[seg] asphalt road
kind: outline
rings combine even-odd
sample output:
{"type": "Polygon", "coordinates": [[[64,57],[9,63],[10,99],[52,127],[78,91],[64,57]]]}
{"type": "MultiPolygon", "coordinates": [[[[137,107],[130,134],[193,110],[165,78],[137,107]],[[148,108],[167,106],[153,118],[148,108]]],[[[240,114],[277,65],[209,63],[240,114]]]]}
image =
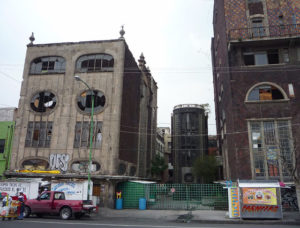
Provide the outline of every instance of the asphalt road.
{"type": "Polygon", "coordinates": [[[137,228],[179,228],[188,227],[192,228],[196,227],[211,228],[223,227],[244,228],[250,228],[254,227],[265,228],[273,228],[278,227],[291,228],[295,228],[300,226],[282,225],[271,225],[249,224],[203,224],[192,221],[189,223],[182,223],[166,221],[151,220],[149,219],[145,220],[139,219],[121,218],[115,219],[107,218],[103,219],[89,218],[85,218],[81,220],[62,220],[58,218],[54,217],[52,218],[29,218],[22,220],[0,221],[0,227],[3,228],[61,228],[91,228],[95,227],[104,228],[124,228],[128,227],[137,228]]]}

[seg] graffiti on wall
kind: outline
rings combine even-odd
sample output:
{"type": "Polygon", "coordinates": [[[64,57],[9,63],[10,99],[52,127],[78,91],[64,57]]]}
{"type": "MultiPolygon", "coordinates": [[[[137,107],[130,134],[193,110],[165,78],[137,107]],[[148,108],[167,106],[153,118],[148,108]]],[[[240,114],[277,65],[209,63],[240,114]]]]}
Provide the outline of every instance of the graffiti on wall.
{"type": "Polygon", "coordinates": [[[295,187],[294,186],[290,188],[281,188],[281,195],[282,203],[282,207],[284,211],[297,211],[299,210],[296,193],[295,187]]]}
{"type": "Polygon", "coordinates": [[[68,167],[68,163],[70,156],[67,154],[51,154],[50,157],[49,161],[50,165],[50,169],[53,170],[67,171],[68,167]]]}

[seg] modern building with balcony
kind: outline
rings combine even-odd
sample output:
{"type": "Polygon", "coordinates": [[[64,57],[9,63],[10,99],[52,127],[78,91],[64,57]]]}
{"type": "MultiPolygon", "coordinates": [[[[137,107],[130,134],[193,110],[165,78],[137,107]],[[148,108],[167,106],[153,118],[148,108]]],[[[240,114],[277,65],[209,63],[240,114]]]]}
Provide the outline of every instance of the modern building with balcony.
{"type": "Polygon", "coordinates": [[[223,156],[224,177],[228,180],[245,179],[272,179],[284,181],[292,181],[294,173],[299,176],[300,158],[300,99],[300,86],[299,82],[300,68],[300,2],[296,0],[283,1],[279,0],[214,0],[214,37],[212,38],[211,49],[213,68],[214,96],[219,150],[223,156]],[[298,167],[298,171],[294,172],[298,167]]]}
{"type": "Polygon", "coordinates": [[[207,154],[208,138],[207,114],[205,110],[202,105],[196,104],[182,104],[174,107],[172,115],[172,151],[174,171],[173,174],[174,175],[173,180],[174,183],[195,183],[199,182],[198,178],[194,176],[192,169],[194,161],[198,158],[206,154],[207,154]]]}

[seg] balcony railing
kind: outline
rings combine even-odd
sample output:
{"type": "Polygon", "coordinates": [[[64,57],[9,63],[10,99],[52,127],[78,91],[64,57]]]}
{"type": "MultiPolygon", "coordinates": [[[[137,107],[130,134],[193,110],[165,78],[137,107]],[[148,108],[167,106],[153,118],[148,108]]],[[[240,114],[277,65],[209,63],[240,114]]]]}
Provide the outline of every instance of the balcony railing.
{"type": "Polygon", "coordinates": [[[264,27],[260,27],[244,28],[234,29],[230,30],[228,39],[231,41],[236,40],[240,41],[245,40],[254,40],[264,38],[270,38],[291,37],[300,36],[300,24],[290,24],[288,25],[280,25],[264,27]]]}

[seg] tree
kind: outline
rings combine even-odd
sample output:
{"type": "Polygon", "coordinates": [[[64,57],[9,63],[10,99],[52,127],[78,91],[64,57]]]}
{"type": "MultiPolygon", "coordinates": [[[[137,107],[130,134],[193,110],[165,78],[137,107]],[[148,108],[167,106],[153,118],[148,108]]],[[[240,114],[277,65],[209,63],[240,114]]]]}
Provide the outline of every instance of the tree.
{"type": "Polygon", "coordinates": [[[209,155],[205,155],[202,157],[200,157],[196,159],[193,165],[193,172],[196,177],[201,179],[204,183],[211,183],[215,180],[217,172],[217,169],[218,163],[215,157],[216,156],[209,155]]]}
{"type": "Polygon", "coordinates": [[[162,175],[164,170],[168,168],[168,166],[165,162],[164,158],[157,154],[151,162],[151,174],[156,177],[160,177],[160,179],[162,175]]]}

